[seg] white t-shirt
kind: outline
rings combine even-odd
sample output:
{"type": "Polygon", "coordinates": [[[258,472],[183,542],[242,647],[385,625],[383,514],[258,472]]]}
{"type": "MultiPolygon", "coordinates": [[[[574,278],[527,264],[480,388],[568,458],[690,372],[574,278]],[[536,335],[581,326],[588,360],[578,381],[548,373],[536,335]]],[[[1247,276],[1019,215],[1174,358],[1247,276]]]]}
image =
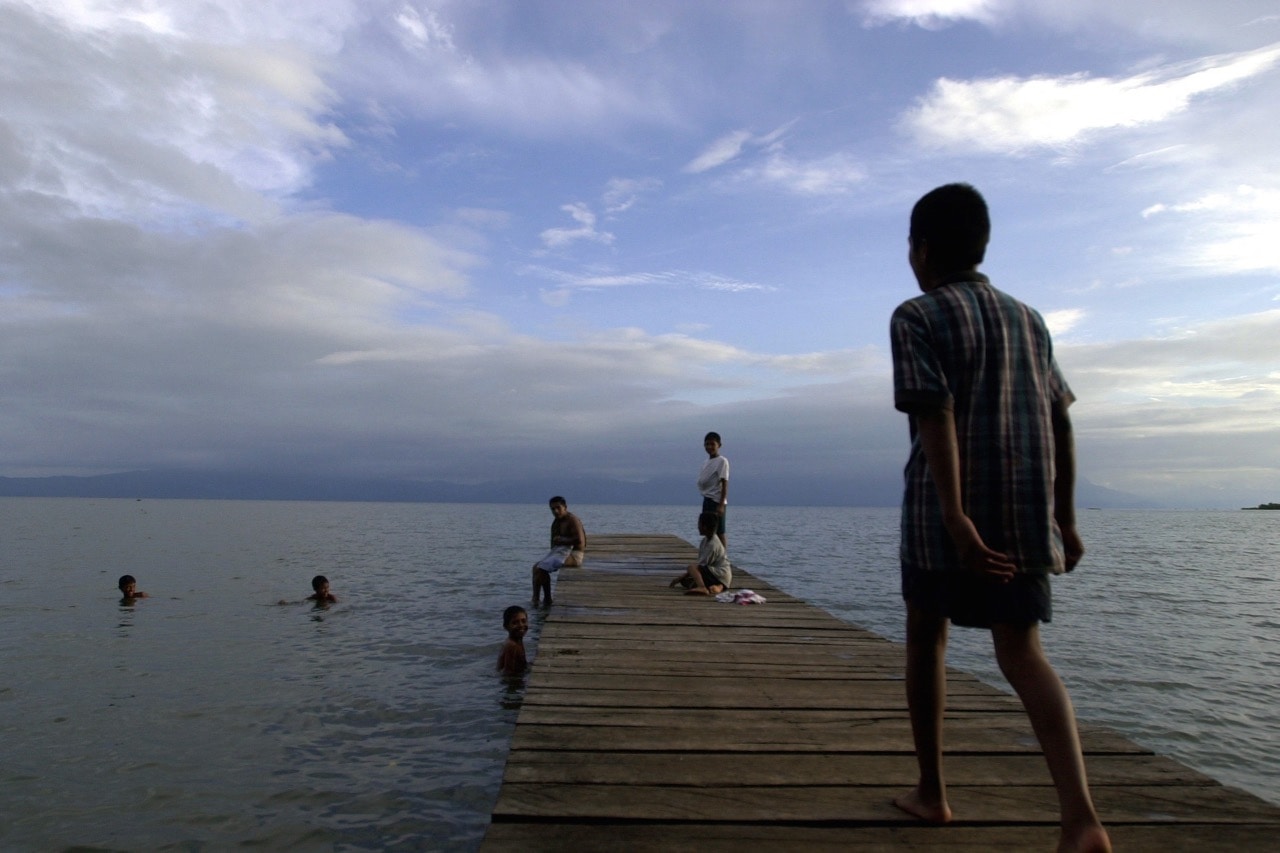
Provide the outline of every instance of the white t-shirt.
{"type": "Polygon", "coordinates": [[[703,465],[697,479],[697,487],[702,495],[708,499],[719,502],[721,495],[721,481],[729,479],[729,462],[724,456],[710,457],[703,465]]]}

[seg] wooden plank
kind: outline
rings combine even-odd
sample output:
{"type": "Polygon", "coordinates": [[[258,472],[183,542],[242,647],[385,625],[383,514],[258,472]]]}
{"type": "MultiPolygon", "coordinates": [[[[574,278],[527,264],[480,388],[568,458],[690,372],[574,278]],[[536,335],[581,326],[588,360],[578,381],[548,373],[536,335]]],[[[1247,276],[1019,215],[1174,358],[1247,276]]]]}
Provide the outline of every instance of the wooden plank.
{"type": "MultiPolygon", "coordinates": [[[[726,752],[834,752],[867,750],[911,753],[913,749],[910,728],[903,716],[855,717],[851,711],[843,720],[824,723],[802,723],[776,722],[771,725],[738,727],[730,723],[721,728],[688,725],[685,720],[701,718],[703,711],[689,711],[667,726],[584,725],[520,723],[513,736],[511,749],[668,751],[717,749],[726,752]]],[[[1005,713],[999,717],[958,717],[947,721],[947,753],[995,752],[1012,753],[1039,752],[1039,748],[1023,716],[1005,713]]],[[[1100,730],[1093,734],[1081,732],[1082,745],[1088,753],[1141,754],[1147,751],[1110,731],[1100,730]]]]}
{"type": "MultiPolygon", "coordinates": [[[[614,786],[541,783],[530,784],[506,783],[493,813],[495,819],[509,816],[530,817],[550,815],[574,819],[661,820],[680,815],[714,815],[718,821],[741,822],[757,820],[765,814],[774,822],[818,822],[899,823],[903,817],[891,801],[904,790],[901,785],[757,786],[737,784],[721,786],[640,785],[614,786]]],[[[1223,786],[1102,787],[1093,793],[1097,807],[1114,823],[1150,822],[1155,815],[1161,823],[1182,822],[1226,824],[1255,824],[1266,820],[1270,810],[1264,802],[1241,797],[1223,786]]],[[[989,786],[948,785],[948,799],[956,813],[970,823],[1038,822],[1056,826],[1059,817],[1057,797],[1051,785],[1013,785],[1007,783],[989,786]]]]}
{"type": "MultiPolygon", "coordinates": [[[[678,778],[681,784],[693,786],[750,785],[793,785],[818,779],[825,785],[861,785],[870,781],[907,787],[914,783],[917,770],[913,755],[904,753],[777,753],[764,760],[750,753],[715,752],[573,752],[528,750],[512,753],[507,765],[506,780],[511,783],[570,783],[588,785],[661,785],[678,778]]],[[[1160,785],[1197,786],[1219,784],[1207,776],[1163,756],[1097,755],[1086,758],[1092,786],[1135,785],[1150,787],[1160,785]]],[[[952,755],[947,758],[948,779],[958,785],[1050,785],[1047,768],[1041,754],[1013,755],[952,755]]]]}
{"type": "MultiPolygon", "coordinates": [[[[750,849],[781,853],[890,853],[907,850],[925,853],[990,853],[994,851],[1049,851],[1057,847],[1057,826],[1022,824],[994,826],[951,825],[943,828],[914,825],[875,826],[857,825],[820,826],[764,823],[729,824],[706,820],[672,821],[634,823],[493,823],[482,847],[488,853],[558,853],[568,850],[638,853],[738,853],[750,849]]],[[[1125,853],[1203,853],[1215,850],[1246,851],[1274,851],[1273,826],[1165,825],[1109,825],[1114,848],[1125,853]]]]}
{"type": "MultiPolygon", "coordinates": [[[[950,802],[958,820],[948,827],[926,827],[891,806],[892,798],[913,784],[917,772],[905,702],[902,646],[839,620],[736,568],[735,581],[766,596],[765,605],[739,606],[684,595],[665,586],[696,552],[676,537],[593,536],[586,568],[561,570],[554,605],[541,619],[540,634],[500,793],[482,850],[740,850],[748,844],[771,850],[934,850],[1051,849],[1057,844],[1057,803],[1042,755],[1016,697],[966,674],[950,670],[945,740],[950,802]]],[[[1082,724],[1081,736],[1096,801],[1117,849],[1156,852],[1205,849],[1272,850],[1280,833],[1280,808],[1149,751],[1106,729],[1082,724]]]]}

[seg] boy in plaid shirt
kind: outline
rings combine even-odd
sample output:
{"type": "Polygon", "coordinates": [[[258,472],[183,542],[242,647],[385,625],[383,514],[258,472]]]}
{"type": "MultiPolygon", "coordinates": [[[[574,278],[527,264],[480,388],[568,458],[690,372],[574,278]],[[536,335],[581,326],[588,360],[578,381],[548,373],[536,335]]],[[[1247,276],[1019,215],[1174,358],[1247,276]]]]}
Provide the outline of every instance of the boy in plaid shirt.
{"type": "Polygon", "coordinates": [[[945,704],[945,653],[949,623],[991,630],[998,664],[1023,703],[1046,758],[1062,809],[1059,851],[1110,851],[1110,844],[1090,796],[1073,708],[1067,691],[1040,647],[1038,623],[1051,621],[1050,575],[1072,570],[1084,552],[1074,521],[1074,446],[1067,408],[1074,399],[1053,357],[1050,337],[1038,312],[994,288],[977,268],[984,258],[991,227],[985,201],[971,185],[953,184],[934,189],[918,201],[911,214],[909,263],[923,294],[899,305],[891,320],[895,406],[910,416],[911,449],[905,473],[901,557],[903,595],[907,606],[907,693],[920,776],[916,787],[893,802],[926,822],[945,823],[952,819],[942,772],[942,727],[945,704]]]}

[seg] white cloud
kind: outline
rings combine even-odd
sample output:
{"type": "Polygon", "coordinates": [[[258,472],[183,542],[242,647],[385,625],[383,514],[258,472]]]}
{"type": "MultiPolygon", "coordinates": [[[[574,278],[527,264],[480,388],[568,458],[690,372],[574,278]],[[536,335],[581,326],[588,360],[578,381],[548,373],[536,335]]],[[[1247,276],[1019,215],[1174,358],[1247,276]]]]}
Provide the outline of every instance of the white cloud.
{"type": "Polygon", "coordinates": [[[1274,0],[1234,0],[1230,3],[1211,3],[1197,0],[986,0],[851,0],[851,4],[866,26],[904,23],[935,31],[968,21],[982,24],[998,34],[1016,33],[1024,27],[1087,38],[1109,45],[1121,34],[1146,42],[1156,41],[1172,44],[1202,43],[1216,50],[1233,50],[1257,46],[1258,31],[1271,31],[1279,18],[1274,11],[1274,0]]]}
{"type": "Polygon", "coordinates": [[[1168,252],[1167,261],[1218,274],[1234,274],[1258,272],[1280,273],[1280,242],[1275,238],[1280,231],[1280,189],[1243,185],[1230,192],[1215,192],[1184,202],[1153,204],[1142,211],[1142,216],[1147,219],[1180,215],[1189,220],[1194,239],[1184,240],[1168,252]]]}
{"type": "Polygon", "coordinates": [[[1083,73],[1060,77],[999,77],[973,81],[937,80],[932,91],[904,116],[903,124],[921,143],[929,146],[1009,154],[1040,148],[1064,148],[1099,132],[1159,123],[1187,110],[1195,97],[1222,91],[1273,69],[1280,60],[1280,46],[1273,45],[1263,49],[1175,65],[1122,78],[1092,77],[1083,73]]]}
{"type": "Polygon", "coordinates": [[[743,178],[782,188],[798,195],[837,195],[846,193],[865,181],[866,175],[865,170],[844,154],[837,154],[824,158],[806,161],[797,160],[778,152],[769,156],[764,163],[743,170],[741,174],[743,178]]]}
{"type": "Polygon", "coordinates": [[[736,130],[724,135],[712,143],[684,167],[683,171],[694,174],[701,173],[721,166],[737,158],[741,153],[745,145],[751,138],[751,132],[744,130],[736,130]]]}
{"type": "Polygon", "coordinates": [[[433,10],[429,9],[421,11],[406,3],[393,18],[415,46],[426,49],[437,46],[449,52],[455,51],[452,28],[442,22],[433,10]]]}
{"type": "Polygon", "coordinates": [[[995,13],[1003,4],[998,0],[867,0],[863,5],[866,22],[871,25],[892,21],[906,21],[928,29],[934,29],[963,20],[973,20],[981,22],[991,22],[995,17],[995,13]]]}
{"type": "Polygon", "coordinates": [[[1086,313],[1080,309],[1063,309],[1044,313],[1043,318],[1052,336],[1056,338],[1069,332],[1085,319],[1086,313]]]}
{"type": "Polygon", "coordinates": [[[30,192],[84,212],[158,224],[203,219],[257,219],[274,214],[277,202],[309,184],[315,164],[348,140],[325,116],[335,97],[314,58],[299,48],[247,39],[231,46],[159,14],[143,15],[152,25],[138,26],[138,14],[114,17],[97,4],[71,7],[56,5],[44,11],[65,13],[67,27],[94,28],[91,39],[11,4],[1,11],[0,50],[7,58],[0,70],[0,112],[21,161],[11,191],[30,192]]]}
{"type": "Polygon", "coordinates": [[[578,202],[562,205],[560,209],[568,214],[579,225],[574,228],[549,228],[540,233],[540,238],[547,247],[552,249],[561,248],[580,240],[609,244],[614,241],[614,234],[596,229],[596,216],[585,203],[578,202]]]}
{"type": "Polygon", "coordinates": [[[624,212],[632,207],[643,195],[653,192],[662,186],[662,182],[655,178],[632,179],[614,178],[608,182],[602,198],[606,214],[615,214],[624,212]]]}
{"type": "Polygon", "coordinates": [[[579,289],[586,290],[625,287],[691,287],[726,292],[751,292],[774,291],[774,287],[754,282],[749,282],[712,273],[676,270],[625,273],[597,270],[573,272],[545,267],[533,266],[524,268],[524,273],[556,282],[562,290],[579,289]]]}
{"type": "Polygon", "coordinates": [[[865,170],[843,151],[823,157],[807,159],[796,158],[786,152],[783,139],[796,123],[789,122],[766,134],[758,137],[745,130],[734,131],[717,139],[683,169],[685,173],[699,174],[739,160],[744,161],[732,175],[733,182],[766,186],[805,196],[836,195],[845,193],[866,179],[865,170]]]}

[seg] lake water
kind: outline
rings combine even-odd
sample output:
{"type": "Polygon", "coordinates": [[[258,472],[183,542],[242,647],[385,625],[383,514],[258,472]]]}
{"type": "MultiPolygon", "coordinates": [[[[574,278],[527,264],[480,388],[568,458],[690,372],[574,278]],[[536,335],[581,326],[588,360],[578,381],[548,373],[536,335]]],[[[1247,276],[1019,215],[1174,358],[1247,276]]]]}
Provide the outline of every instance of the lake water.
{"type": "MultiPolygon", "coordinates": [[[[475,850],[497,794],[522,687],[494,674],[503,607],[529,598],[528,567],[545,541],[551,517],[543,506],[0,499],[0,738],[0,850],[213,850],[239,846],[300,850],[475,850]],[[302,602],[313,574],[326,574],[341,602],[323,611],[302,602]],[[114,583],[131,573],[152,597],[122,607],[114,583]]],[[[1106,511],[1081,512],[1087,558],[1074,574],[1055,580],[1055,620],[1044,629],[1045,645],[1073,694],[1079,716],[1280,804],[1280,575],[1280,512],[1106,511]]],[[[729,511],[729,543],[736,564],[852,622],[901,641],[903,615],[897,588],[897,510],[854,508],[734,508],[729,511]]],[[[574,506],[589,531],[671,533],[693,541],[696,507],[574,506]]],[[[1002,686],[984,632],[955,630],[950,663],[1002,686]]],[[[536,654],[538,614],[526,643],[536,654]]]]}

